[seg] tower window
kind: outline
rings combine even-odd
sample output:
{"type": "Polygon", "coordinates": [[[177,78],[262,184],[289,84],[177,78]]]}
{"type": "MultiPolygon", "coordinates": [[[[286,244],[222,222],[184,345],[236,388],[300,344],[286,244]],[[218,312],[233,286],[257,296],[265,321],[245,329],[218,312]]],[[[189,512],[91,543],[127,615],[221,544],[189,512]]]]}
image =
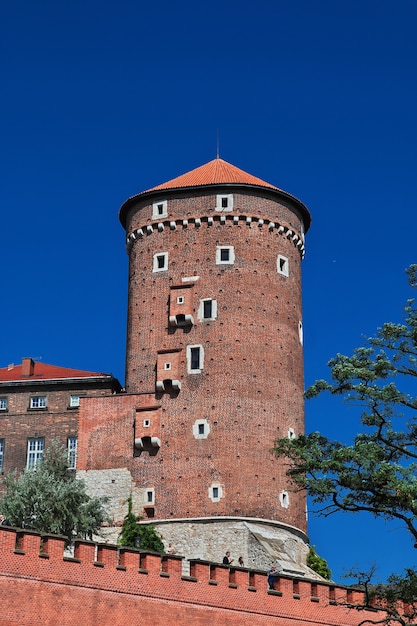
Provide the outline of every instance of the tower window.
{"type": "Polygon", "coordinates": [[[279,497],[280,503],[283,508],[288,508],[289,506],[289,497],[288,492],[284,491],[280,493],[279,497]]]}
{"type": "Polygon", "coordinates": [[[170,370],[171,368],[171,363],[169,362],[165,363],[164,364],[164,370],[170,370]]]}
{"type": "Polygon", "coordinates": [[[167,201],[161,201],[153,203],[152,208],[152,217],[155,219],[167,216],[167,201]]]}
{"type": "Polygon", "coordinates": [[[214,502],[218,502],[223,497],[222,488],[218,483],[215,483],[210,486],[208,492],[209,490],[209,498],[214,502]]]}
{"type": "Polygon", "coordinates": [[[6,411],[8,407],[7,397],[1,397],[0,400],[0,411],[6,411]]]}
{"type": "Polygon", "coordinates": [[[219,194],[216,198],[216,208],[215,206],[216,211],[231,211],[233,208],[233,194],[219,194]]]}
{"type": "Polygon", "coordinates": [[[162,253],[158,253],[154,255],[153,260],[153,272],[157,272],[164,271],[168,269],[168,254],[169,253],[166,252],[162,253]]]}
{"type": "Polygon", "coordinates": [[[235,259],[234,249],[233,246],[217,246],[216,251],[216,264],[233,264],[235,259]]]}
{"type": "Polygon", "coordinates": [[[0,475],[3,471],[3,467],[4,451],[4,439],[0,439],[0,475]]]}
{"type": "Polygon", "coordinates": [[[147,505],[156,503],[155,502],[154,489],[152,488],[150,489],[146,489],[145,494],[145,504],[147,505]]]}
{"type": "Polygon", "coordinates": [[[216,319],[217,315],[217,301],[210,298],[206,298],[201,300],[200,301],[198,316],[199,321],[205,321],[212,320],[216,319]]]}
{"type": "Polygon", "coordinates": [[[184,300],[184,296],[178,296],[177,299],[177,304],[181,305],[184,304],[185,298],[184,300]]]}
{"type": "Polygon", "coordinates": [[[193,430],[193,436],[197,439],[207,439],[210,432],[210,426],[207,420],[205,419],[199,419],[194,422],[192,430],[193,430]]]}
{"type": "Polygon", "coordinates": [[[288,277],[289,275],[289,267],[288,260],[289,259],[284,256],[280,255],[278,255],[277,262],[277,272],[282,275],[288,277]]]}
{"type": "Polygon", "coordinates": [[[202,346],[187,346],[187,367],[188,373],[200,373],[203,368],[204,362],[204,352],[202,346]]]}

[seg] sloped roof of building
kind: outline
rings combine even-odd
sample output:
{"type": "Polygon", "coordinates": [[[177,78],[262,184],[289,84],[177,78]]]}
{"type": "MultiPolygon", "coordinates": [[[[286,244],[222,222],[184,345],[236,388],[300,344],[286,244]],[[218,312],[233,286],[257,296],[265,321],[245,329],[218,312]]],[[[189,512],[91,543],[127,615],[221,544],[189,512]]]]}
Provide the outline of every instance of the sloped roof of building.
{"type": "Polygon", "coordinates": [[[16,365],[10,365],[4,368],[0,368],[0,382],[25,381],[79,379],[98,378],[109,379],[113,378],[111,375],[107,374],[62,367],[48,364],[39,361],[33,362],[33,371],[29,374],[24,374],[24,367],[23,363],[16,365]]]}
{"type": "Polygon", "coordinates": [[[278,190],[278,188],[262,180],[219,158],[217,158],[209,162],[171,180],[167,182],[147,190],[147,192],[161,190],[217,184],[239,184],[260,186],[278,190]]]}
{"type": "Polygon", "coordinates": [[[131,197],[121,206],[119,213],[119,218],[123,226],[126,226],[126,220],[127,212],[130,207],[132,202],[147,194],[157,194],[158,192],[173,191],[183,189],[191,189],[199,187],[208,187],[214,185],[234,185],[261,188],[275,192],[291,200],[299,209],[303,216],[306,231],[308,230],[311,220],[310,214],[306,206],[296,198],[287,192],[259,178],[252,175],[220,158],[217,158],[186,173],[131,197]]]}

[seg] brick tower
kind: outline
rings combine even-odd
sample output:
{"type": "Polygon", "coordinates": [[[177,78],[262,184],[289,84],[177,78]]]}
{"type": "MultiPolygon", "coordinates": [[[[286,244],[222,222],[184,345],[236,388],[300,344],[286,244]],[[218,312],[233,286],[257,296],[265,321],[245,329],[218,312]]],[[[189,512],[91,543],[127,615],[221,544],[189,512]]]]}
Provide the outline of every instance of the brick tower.
{"type": "Polygon", "coordinates": [[[193,557],[214,558],[224,547],[243,553],[248,560],[258,548],[282,561],[303,561],[306,524],[305,496],[290,491],[284,465],[270,452],[276,438],[295,436],[304,431],[301,263],[304,252],[304,235],[310,224],[309,210],[296,198],[218,158],[201,167],[128,199],[120,208],[120,220],[126,230],[129,261],[129,291],[126,366],[126,392],[133,406],[134,445],[132,457],[127,464],[134,483],[144,496],[143,511],[182,555],[195,538],[193,557]]]}

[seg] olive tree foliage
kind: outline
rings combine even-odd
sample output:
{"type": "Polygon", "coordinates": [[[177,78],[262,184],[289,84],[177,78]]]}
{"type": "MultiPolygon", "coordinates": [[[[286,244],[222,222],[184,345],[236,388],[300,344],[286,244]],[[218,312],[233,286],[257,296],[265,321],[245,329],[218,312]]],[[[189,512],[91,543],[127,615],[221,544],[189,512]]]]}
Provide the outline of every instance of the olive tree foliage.
{"type": "MultiPolygon", "coordinates": [[[[318,432],[292,439],[279,439],[275,445],[276,456],[287,458],[289,465],[288,473],[294,484],[294,489],[306,489],[320,515],[328,516],[338,511],[357,512],[365,511],[388,520],[397,519],[407,529],[417,548],[417,397],[416,393],[417,371],[417,311],[414,299],[409,299],[405,307],[404,324],[386,323],[370,338],[350,356],[338,355],[329,362],[331,373],[330,381],[318,380],[306,392],[306,398],[310,399],[324,392],[343,397],[347,401],[361,407],[361,420],[363,428],[350,445],[331,440],[318,432]]],[[[407,271],[410,287],[417,288],[417,265],[411,265],[407,271]]],[[[408,570],[407,576],[396,580],[406,581],[414,570],[408,570]]],[[[395,580],[387,589],[395,588],[395,580]]]]}
{"type": "Polygon", "coordinates": [[[108,519],[104,507],[106,498],[92,498],[87,494],[84,481],[77,479],[74,471],[68,469],[68,451],[55,440],[45,452],[43,462],[32,469],[28,469],[18,476],[14,473],[7,474],[3,480],[7,493],[0,499],[0,510],[13,526],[45,533],[62,535],[66,537],[66,543],[70,544],[75,537],[92,539],[93,534],[99,534],[101,526],[108,519]]]}

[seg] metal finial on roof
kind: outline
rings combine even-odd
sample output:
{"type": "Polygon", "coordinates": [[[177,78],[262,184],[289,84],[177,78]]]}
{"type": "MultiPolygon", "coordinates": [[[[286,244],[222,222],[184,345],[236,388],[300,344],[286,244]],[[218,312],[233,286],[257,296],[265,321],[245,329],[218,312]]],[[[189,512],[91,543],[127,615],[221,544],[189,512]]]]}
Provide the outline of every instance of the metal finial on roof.
{"type": "Polygon", "coordinates": [[[219,153],[219,129],[217,129],[217,143],[216,158],[218,159],[220,158],[219,153]]]}

